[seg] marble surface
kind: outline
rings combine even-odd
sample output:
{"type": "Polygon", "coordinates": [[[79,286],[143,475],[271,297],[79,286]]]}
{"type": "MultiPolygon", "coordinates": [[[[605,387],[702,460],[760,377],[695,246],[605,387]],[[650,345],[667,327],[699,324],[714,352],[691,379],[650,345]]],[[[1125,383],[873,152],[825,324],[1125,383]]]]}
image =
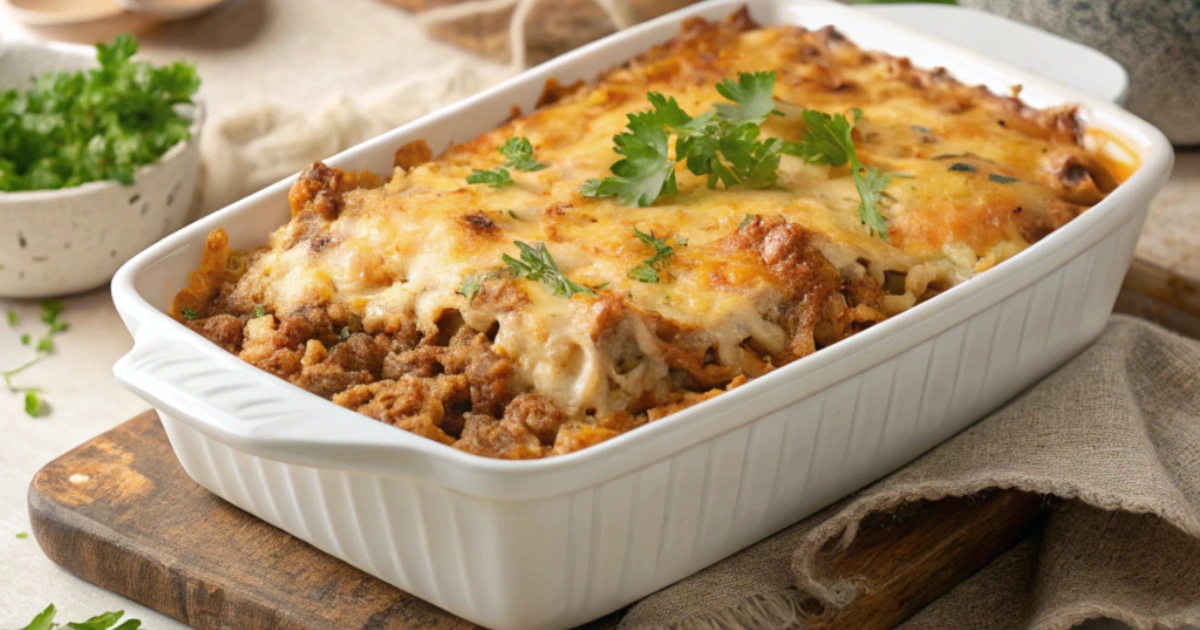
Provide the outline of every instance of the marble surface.
{"type": "MultiPolygon", "coordinates": [[[[71,576],[44,557],[33,538],[18,539],[15,534],[30,530],[24,501],[29,480],[41,466],[68,449],[144,410],[146,405],[120,387],[113,378],[110,366],[132,346],[106,288],[66,299],[64,317],[72,327],[58,338],[58,352],[20,376],[19,383],[42,386],[53,413],[36,420],[24,415],[21,397],[0,389],[0,569],[0,628],[21,627],[50,602],[57,604],[62,618],[81,619],[105,610],[124,609],[153,629],[184,628],[181,624],[71,576]]],[[[332,83],[349,92],[381,79],[400,77],[409,69],[463,58],[462,53],[428,40],[404,13],[369,0],[344,0],[335,4],[316,0],[290,0],[276,0],[250,3],[260,10],[257,39],[266,33],[284,43],[267,58],[243,58],[255,45],[245,35],[211,43],[209,48],[184,47],[185,37],[198,37],[183,23],[145,39],[147,54],[165,59],[183,55],[195,59],[206,79],[204,91],[215,115],[239,102],[270,97],[301,103],[322,97],[332,83]],[[346,37],[383,39],[393,42],[402,64],[386,58],[334,58],[346,37]],[[273,73],[272,68],[295,68],[297,60],[307,63],[305,73],[273,73]]],[[[1200,151],[1177,153],[1177,166],[1167,190],[1157,199],[1138,254],[1200,283],[1200,211],[1200,151]]],[[[14,331],[0,317],[0,370],[24,362],[30,351],[18,342],[20,332],[41,333],[37,303],[0,300],[0,314],[12,306],[23,321],[14,331]]],[[[30,37],[10,22],[0,22],[0,37],[30,37]]]]}

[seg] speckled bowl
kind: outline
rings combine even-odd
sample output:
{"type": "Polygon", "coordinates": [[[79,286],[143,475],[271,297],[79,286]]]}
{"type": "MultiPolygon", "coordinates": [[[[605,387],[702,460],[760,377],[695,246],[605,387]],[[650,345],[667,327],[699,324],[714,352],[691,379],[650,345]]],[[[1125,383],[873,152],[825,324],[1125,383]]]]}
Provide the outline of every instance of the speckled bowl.
{"type": "MultiPolygon", "coordinates": [[[[106,284],[124,261],[183,225],[195,187],[199,161],[198,139],[204,111],[196,106],[191,138],[173,147],[155,163],[138,169],[133,185],[126,186],[114,181],[93,182],[67,189],[48,191],[0,192],[0,297],[35,298],[76,293],[106,284]]],[[[93,48],[80,46],[8,42],[0,45],[0,90],[28,86],[31,77],[47,72],[86,68],[95,65],[93,48]]]]}

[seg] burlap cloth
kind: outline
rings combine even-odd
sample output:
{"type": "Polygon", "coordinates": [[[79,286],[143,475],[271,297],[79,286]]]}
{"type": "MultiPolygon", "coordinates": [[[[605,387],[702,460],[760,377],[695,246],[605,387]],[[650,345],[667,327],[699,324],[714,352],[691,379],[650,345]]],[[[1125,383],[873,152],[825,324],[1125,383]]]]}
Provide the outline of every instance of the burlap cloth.
{"type": "Polygon", "coordinates": [[[849,604],[871,583],[829,571],[833,557],[853,540],[859,523],[870,514],[896,511],[913,502],[974,495],[988,489],[1017,489],[1058,498],[1045,527],[908,620],[903,628],[1066,629],[1092,618],[1115,618],[1140,629],[1200,624],[1200,344],[1134,318],[1114,316],[1100,339],[1063,368],[987,418],[939,446],[891,476],[767,540],[637,603],[620,623],[623,629],[799,628],[810,605],[800,606],[804,594],[817,600],[827,612],[849,604]]]}

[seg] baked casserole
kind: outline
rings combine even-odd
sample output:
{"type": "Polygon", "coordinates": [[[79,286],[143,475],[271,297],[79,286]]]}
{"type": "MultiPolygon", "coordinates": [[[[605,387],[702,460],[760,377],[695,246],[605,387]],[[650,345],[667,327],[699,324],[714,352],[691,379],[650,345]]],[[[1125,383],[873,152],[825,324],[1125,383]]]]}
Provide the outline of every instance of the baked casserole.
{"type": "Polygon", "coordinates": [[[202,261],[172,305],[172,315],[203,336],[263,370],[354,411],[468,452],[497,458],[536,458],[577,451],[686,408],[854,334],[1001,263],[1101,201],[1133,167],[1099,155],[1071,105],[1041,111],[885,54],[861,50],[832,28],[756,27],[743,10],[718,23],[692,19],[679,35],[588,85],[548,85],[537,109],[438,156],[421,141],[398,148],[391,179],[314,164],[301,174],[289,193],[292,218],[259,249],[235,252],[222,229],[210,233],[202,261]]]}

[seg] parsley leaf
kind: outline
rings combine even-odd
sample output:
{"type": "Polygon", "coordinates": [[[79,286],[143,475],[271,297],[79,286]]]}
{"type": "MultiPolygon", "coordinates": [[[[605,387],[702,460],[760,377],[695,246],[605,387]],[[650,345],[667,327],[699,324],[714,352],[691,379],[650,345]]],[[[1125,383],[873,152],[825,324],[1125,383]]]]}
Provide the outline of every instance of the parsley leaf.
{"type": "Polygon", "coordinates": [[[24,409],[26,414],[36,419],[42,415],[43,405],[39,395],[39,391],[35,389],[31,389],[26,391],[24,395],[24,409]]]}
{"type": "Polygon", "coordinates": [[[783,152],[796,156],[811,164],[828,164],[834,167],[849,163],[854,183],[860,198],[859,211],[860,219],[870,230],[884,241],[888,240],[886,221],[878,207],[882,192],[891,180],[891,176],[883,175],[874,167],[865,167],[859,160],[853,143],[852,134],[853,127],[861,117],[861,110],[853,108],[851,121],[841,114],[830,115],[816,110],[805,110],[802,116],[806,127],[805,134],[799,142],[784,143],[783,152]]]}
{"type": "Polygon", "coordinates": [[[19,539],[23,540],[28,538],[29,534],[26,532],[19,532],[14,536],[18,539],[19,539]]]}
{"type": "Polygon", "coordinates": [[[51,604],[42,612],[35,616],[33,620],[21,630],[50,630],[54,627],[52,622],[57,612],[53,604],[51,604]]]}
{"type": "Polygon", "coordinates": [[[997,173],[989,173],[989,180],[996,183],[1005,184],[1013,183],[1019,181],[1018,178],[996,174],[997,173]]]}
{"type": "Polygon", "coordinates": [[[490,186],[494,189],[500,189],[515,183],[506,169],[502,167],[490,170],[484,170],[476,169],[468,176],[466,180],[468,184],[486,184],[490,186]]]}
{"type": "Polygon", "coordinates": [[[538,281],[547,287],[556,295],[569,298],[578,293],[595,295],[597,291],[572,281],[563,274],[548,251],[544,243],[539,242],[532,246],[520,241],[513,241],[520,251],[520,259],[515,259],[507,254],[502,255],[503,262],[508,266],[511,273],[516,277],[524,276],[528,279],[538,281]]]}
{"type": "Polygon", "coordinates": [[[18,315],[15,309],[9,308],[7,311],[7,319],[9,327],[14,327],[18,325],[19,321],[18,315]]]}
{"type": "Polygon", "coordinates": [[[657,108],[649,112],[628,115],[629,122],[626,131],[614,137],[614,152],[626,156],[610,167],[614,177],[586,180],[580,192],[586,197],[604,197],[615,196],[620,205],[644,207],[651,205],[658,196],[665,194],[673,194],[677,192],[674,169],[675,161],[669,157],[669,135],[667,130],[659,124],[658,117],[674,114],[659,114],[657,108]]]}
{"type": "Polygon", "coordinates": [[[481,288],[482,282],[482,277],[478,274],[472,274],[463,278],[457,293],[464,296],[470,301],[478,293],[481,288]]]}
{"type": "MultiPolygon", "coordinates": [[[[659,274],[674,255],[674,248],[666,244],[666,239],[660,239],[655,237],[652,230],[648,235],[634,227],[635,237],[654,248],[655,254],[628,272],[629,277],[644,283],[657,283],[661,280],[659,274]]],[[[676,243],[682,245],[677,237],[676,238],[676,243]]]]}
{"type": "Polygon", "coordinates": [[[800,141],[785,143],[784,152],[798,157],[810,164],[826,164],[836,167],[847,163],[855,153],[851,133],[861,113],[857,108],[853,110],[854,119],[853,123],[840,113],[832,115],[814,109],[805,109],[801,116],[805,126],[805,133],[800,141]]]}
{"type": "Polygon", "coordinates": [[[184,319],[188,321],[193,321],[199,318],[199,314],[194,309],[186,308],[181,308],[181,314],[184,319]]]}
{"type": "Polygon", "coordinates": [[[736,185],[762,188],[775,184],[782,142],[776,139],[758,140],[761,132],[759,126],[769,115],[778,114],[772,97],[776,74],[771,72],[740,73],[737,82],[726,79],[716,86],[717,91],[733,103],[717,103],[713,109],[692,117],[679,106],[676,100],[653,92],[646,95],[653,109],[628,115],[627,131],[614,137],[614,151],[626,157],[611,166],[614,177],[588,180],[580,190],[585,197],[616,197],[620,205],[646,207],[660,196],[677,193],[674,164],[684,161],[689,171],[696,175],[707,176],[707,187],[714,188],[719,182],[727,188],[736,185]],[[670,139],[675,135],[674,157],[670,153],[670,139]]]}
{"type": "Polygon", "coordinates": [[[0,91],[0,191],[66,188],[97,180],[115,180],[131,185],[137,167],[156,162],[161,155],[190,136],[191,115],[181,105],[191,104],[201,81],[192,65],[181,62],[160,66],[130,60],[137,50],[137,41],[129,35],[120,35],[109,45],[96,45],[97,68],[72,72],[51,72],[35,77],[29,89],[0,91]]]}
{"type": "Polygon", "coordinates": [[[745,123],[761,124],[771,115],[783,115],[777,110],[773,95],[776,73],[771,70],[749,73],[739,73],[737,83],[727,78],[716,84],[717,92],[735,104],[718,103],[713,105],[719,117],[733,125],[739,125],[745,123]]]}
{"type": "Polygon", "coordinates": [[[881,174],[877,168],[858,165],[854,173],[854,182],[860,198],[860,219],[873,233],[879,236],[882,240],[887,241],[887,222],[878,209],[878,205],[883,191],[892,179],[888,176],[881,174]]]}
{"type": "Polygon", "coordinates": [[[467,178],[467,184],[486,184],[495,189],[499,189],[514,184],[508,169],[509,168],[524,172],[532,172],[544,169],[546,165],[536,161],[533,156],[534,150],[531,142],[525,137],[510,137],[504,144],[496,149],[507,159],[503,166],[490,170],[475,169],[467,178]]]}
{"type": "Polygon", "coordinates": [[[351,337],[352,333],[348,326],[344,326],[338,333],[338,339],[341,341],[345,341],[351,337]]]}
{"type": "Polygon", "coordinates": [[[261,305],[254,307],[252,315],[255,318],[260,318],[265,316],[265,308],[261,305]]]}
{"type": "MultiPolygon", "coordinates": [[[[138,630],[142,627],[139,619],[129,619],[117,626],[117,622],[123,617],[124,611],[111,611],[92,617],[82,622],[70,622],[64,625],[72,630],[138,630]]],[[[51,604],[34,618],[30,623],[20,630],[52,630],[63,627],[52,622],[57,614],[55,606],[51,604]]]]}
{"type": "Polygon", "coordinates": [[[532,172],[544,169],[546,165],[536,161],[533,156],[533,147],[530,141],[525,137],[511,137],[497,150],[508,159],[503,166],[525,172],[532,172]]]}

